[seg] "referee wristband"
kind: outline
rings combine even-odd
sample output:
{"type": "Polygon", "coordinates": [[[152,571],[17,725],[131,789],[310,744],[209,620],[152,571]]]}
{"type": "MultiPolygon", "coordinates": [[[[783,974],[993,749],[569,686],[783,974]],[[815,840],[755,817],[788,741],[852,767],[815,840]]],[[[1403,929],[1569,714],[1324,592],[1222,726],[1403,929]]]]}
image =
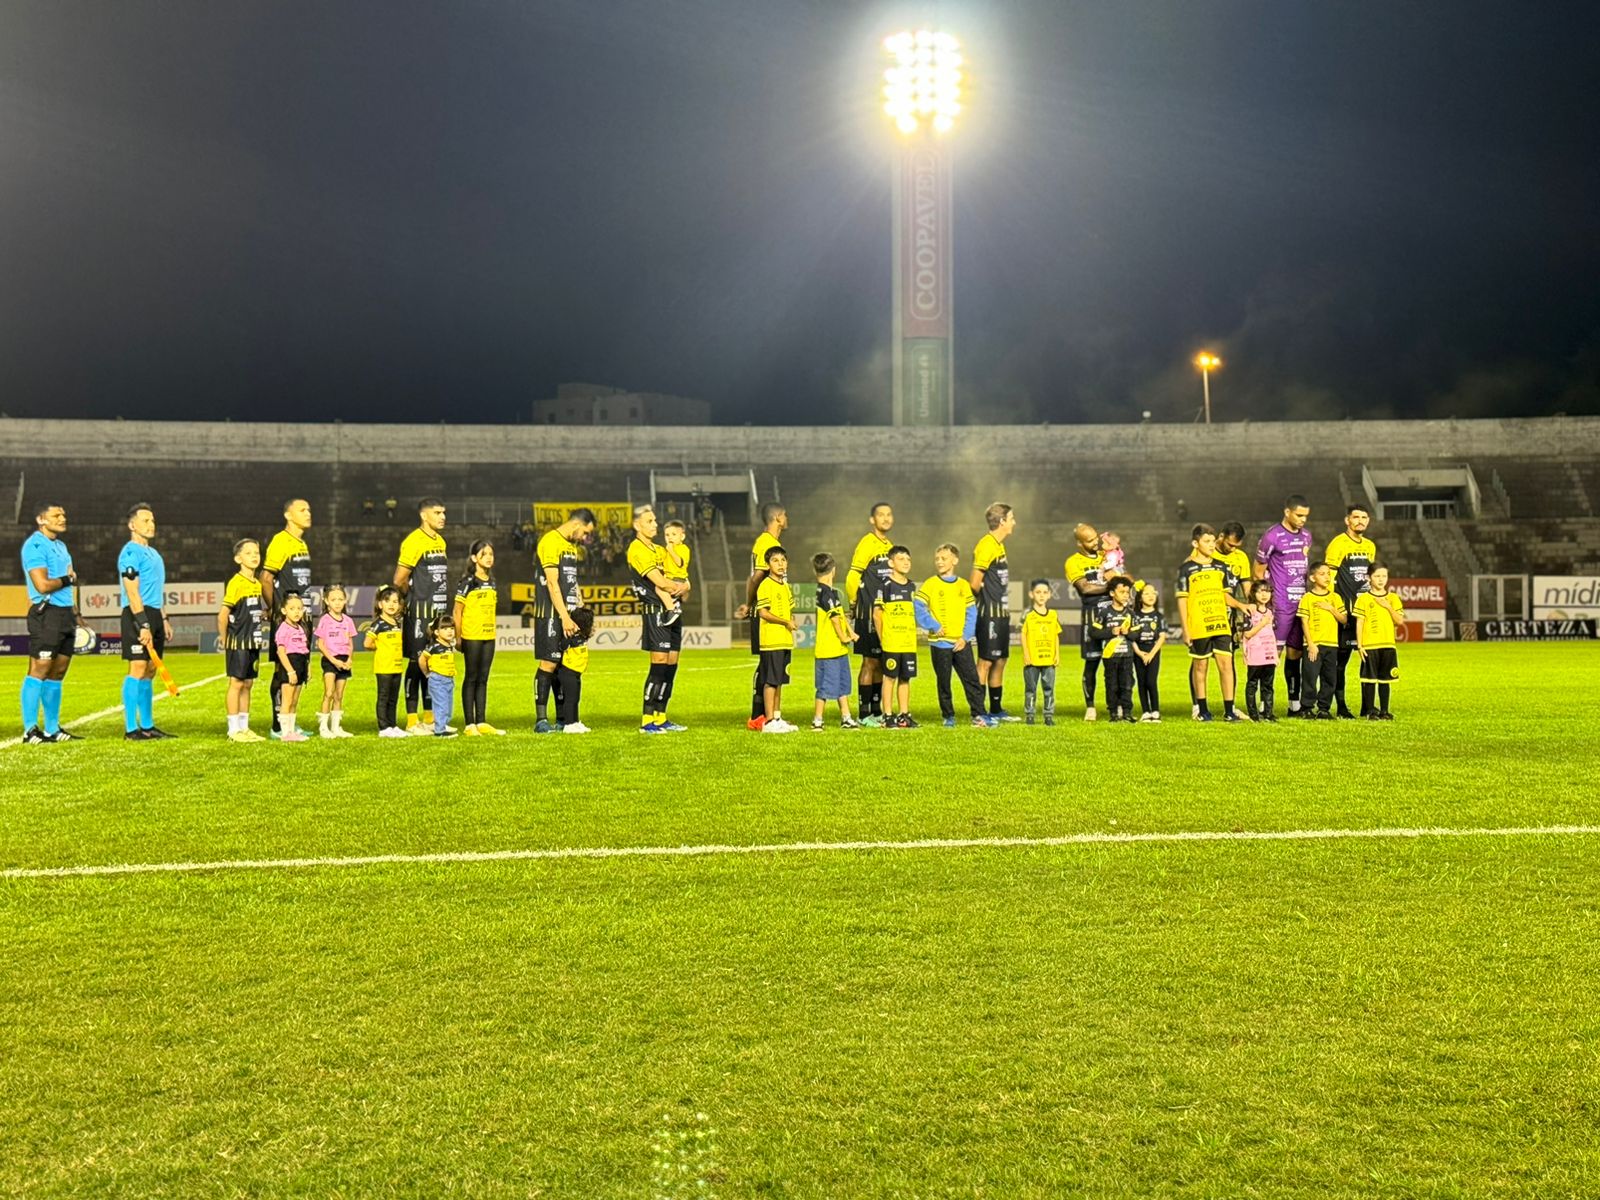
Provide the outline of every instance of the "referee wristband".
{"type": "Polygon", "coordinates": [[[142,611],[134,615],[134,619],[137,625],[141,629],[150,629],[150,621],[147,613],[142,611]]]}

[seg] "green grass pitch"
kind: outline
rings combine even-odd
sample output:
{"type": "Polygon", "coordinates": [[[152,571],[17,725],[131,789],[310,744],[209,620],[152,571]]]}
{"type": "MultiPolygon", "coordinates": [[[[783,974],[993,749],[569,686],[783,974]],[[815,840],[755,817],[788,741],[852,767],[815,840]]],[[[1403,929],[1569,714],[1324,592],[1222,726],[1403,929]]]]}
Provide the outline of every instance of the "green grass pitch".
{"type": "MultiPolygon", "coordinates": [[[[634,734],[644,655],[595,654],[585,691],[589,737],[533,736],[530,656],[501,656],[489,700],[506,739],[377,741],[369,676],[352,681],[348,742],[238,746],[224,740],[221,681],[157,702],[156,717],[179,741],[124,744],[119,715],[80,726],[81,744],[0,749],[0,1001],[0,1195],[916,1196],[1583,1196],[1600,1191],[1600,835],[1585,832],[1345,839],[1115,842],[263,868],[67,877],[17,876],[18,869],[544,849],[1044,838],[1076,834],[1600,826],[1595,704],[1600,645],[1439,645],[1405,647],[1394,721],[1201,727],[1187,720],[1182,654],[1167,654],[1162,726],[1084,725],[1070,650],[1060,671],[1058,727],[935,728],[932,678],[913,688],[922,730],[756,736],[742,729],[750,659],[736,651],[685,655],[673,713],[691,732],[649,739],[634,734]]],[[[71,669],[66,718],[117,705],[122,663],[87,658],[71,669]]],[[[810,659],[800,659],[785,715],[810,722],[810,659]]],[[[180,682],[218,674],[218,659],[173,655],[180,682]]],[[[19,733],[11,698],[0,737],[19,733]]],[[[1007,704],[1020,712],[1020,665],[1007,704]]]]}

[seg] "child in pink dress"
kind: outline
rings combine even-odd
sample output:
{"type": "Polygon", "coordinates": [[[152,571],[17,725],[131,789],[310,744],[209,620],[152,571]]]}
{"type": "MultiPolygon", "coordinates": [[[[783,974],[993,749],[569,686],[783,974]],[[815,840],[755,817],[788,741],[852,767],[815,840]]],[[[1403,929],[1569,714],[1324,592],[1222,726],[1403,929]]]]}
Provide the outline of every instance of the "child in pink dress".
{"type": "Polygon", "coordinates": [[[275,681],[281,681],[278,739],[285,742],[304,742],[309,739],[295,727],[295,716],[299,694],[304,684],[309,667],[309,648],[303,601],[297,593],[290,593],[282,602],[282,618],[274,633],[275,681]]]}
{"type": "Polygon", "coordinates": [[[1245,696],[1247,711],[1250,720],[1276,723],[1273,708],[1278,647],[1274,631],[1273,586],[1268,580],[1255,581],[1251,588],[1252,607],[1248,627],[1242,638],[1247,669],[1245,696]],[[1260,703],[1259,711],[1257,704],[1258,690],[1260,703]]]}

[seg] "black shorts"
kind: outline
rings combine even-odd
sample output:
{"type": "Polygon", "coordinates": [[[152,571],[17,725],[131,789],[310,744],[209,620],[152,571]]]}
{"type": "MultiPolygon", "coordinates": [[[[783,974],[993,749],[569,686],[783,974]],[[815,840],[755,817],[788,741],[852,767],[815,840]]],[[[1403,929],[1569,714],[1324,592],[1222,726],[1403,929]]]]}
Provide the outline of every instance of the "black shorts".
{"type": "MultiPolygon", "coordinates": [[[[144,646],[138,637],[139,627],[130,608],[123,608],[121,615],[121,653],[124,660],[133,661],[147,661],[148,657],[144,646]]],[[[165,626],[161,610],[147,607],[143,612],[148,620],[153,646],[158,656],[164,654],[166,649],[165,626]]]]}
{"type": "Polygon", "coordinates": [[[985,660],[1001,660],[1009,657],[1010,622],[1008,615],[986,617],[981,615],[977,619],[976,638],[977,658],[985,660]]]}
{"type": "Polygon", "coordinates": [[[1230,635],[1223,634],[1204,638],[1193,639],[1189,646],[1189,656],[1193,659],[1205,659],[1221,654],[1231,655],[1233,650],[1233,640],[1230,635]]]}
{"type": "Polygon", "coordinates": [[[304,686],[307,682],[310,659],[309,653],[299,654],[291,654],[287,656],[298,680],[296,684],[290,685],[288,673],[280,661],[274,656],[274,672],[273,683],[278,686],[304,686]]]}
{"type": "Polygon", "coordinates": [[[45,660],[60,658],[71,658],[73,654],[76,623],[73,609],[63,605],[43,604],[30,607],[27,620],[30,658],[45,660]]]}
{"type": "Polygon", "coordinates": [[[1087,661],[1099,661],[1103,656],[1104,642],[1090,636],[1091,618],[1094,610],[1090,608],[1084,608],[1082,616],[1082,624],[1080,628],[1080,656],[1087,661]]]}
{"type": "Polygon", "coordinates": [[[883,655],[880,638],[871,618],[857,618],[854,627],[858,637],[854,645],[855,653],[866,659],[881,659],[883,655]]]}
{"type": "Polygon", "coordinates": [[[642,648],[653,653],[672,653],[681,651],[682,643],[682,625],[680,620],[668,625],[662,625],[662,619],[666,614],[658,612],[645,612],[643,616],[643,633],[642,648]]]}
{"type": "Polygon", "coordinates": [[[229,649],[225,650],[226,674],[229,679],[242,680],[255,680],[258,676],[260,651],[254,648],[247,649],[229,649]]]}
{"type": "Polygon", "coordinates": [[[562,632],[559,618],[553,615],[546,617],[536,617],[534,625],[535,633],[535,655],[537,660],[544,662],[560,663],[562,654],[562,632]]]}
{"type": "Polygon", "coordinates": [[[789,683],[789,666],[793,652],[787,648],[778,650],[764,650],[760,652],[757,675],[761,686],[781,687],[789,683]]]}
{"type": "Polygon", "coordinates": [[[323,675],[333,674],[337,680],[348,680],[352,673],[350,669],[338,668],[327,656],[320,656],[320,668],[323,675]]]}
{"type": "Polygon", "coordinates": [[[1368,650],[1365,659],[1361,665],[1360,678],[1362,683],[1373,683],[1388,684],[1396,681],[1398,674],[1397,650],[1393,646],[1368,650]]]}
{"type": "Polygon", "coordinates": [[[907,653],[885,652],[882,661],[883,679],[907,682],[917,677],[917,658],[915,652],[907,653]]]}

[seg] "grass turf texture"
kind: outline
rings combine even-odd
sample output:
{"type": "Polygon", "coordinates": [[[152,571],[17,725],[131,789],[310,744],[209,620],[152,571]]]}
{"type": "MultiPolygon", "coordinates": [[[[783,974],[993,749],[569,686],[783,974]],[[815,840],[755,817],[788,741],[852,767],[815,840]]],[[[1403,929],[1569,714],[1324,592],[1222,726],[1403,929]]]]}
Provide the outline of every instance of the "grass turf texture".
{"type": "MultiPolygon", "coordinates": [[[[659,1122],[704,1110],[715,1130],[713,1189],[723,1195],[1545,1195],[1589,1193],[1600,1171],[1596,1134],[1599,837],[1194,844],[435,865],[0,882],[0,1190],[43,1195],[261,1192],[648,1195],[659,1122]]],[[[822,841],[1199,829],[1600,824],[1591,706],[1600,646],[1408,646],[1392,722],[1200,727],[1184,719],[1183,659],[1168,655],[1162,727],[1083,725],[1070,656],[1060,672],[1061,726],[757,736],[741,729],[750,660],[737,652],[686,656],[673,712],[692,732],[653,740],[632,733],[645,657],[596,654],[584,701],[590,737],[533,737],[527,656],[497,662],[489,711],[508,739],[234,746],[221,738],[221,682],[157,703],[157,721],[182,741],[125,745],[117,717],[85,727],[83,744],[4,750],[2,867],[581,846],[822,841]]],[[[65,717],[117,703],[121,663],[90,658],[72,667],[65,717]]],[[[348,698],[352,729],[370,732],[371,678],[358,676],[348,698]]],[[[792,720],[809,714],[809,660],[784,705],[792,720]]],[[[216,673],[213,659],[174,655],[179,681],[216,673]]],[[[931,709],[932,680],[917,681],[918,713],[931,709]]]]}

